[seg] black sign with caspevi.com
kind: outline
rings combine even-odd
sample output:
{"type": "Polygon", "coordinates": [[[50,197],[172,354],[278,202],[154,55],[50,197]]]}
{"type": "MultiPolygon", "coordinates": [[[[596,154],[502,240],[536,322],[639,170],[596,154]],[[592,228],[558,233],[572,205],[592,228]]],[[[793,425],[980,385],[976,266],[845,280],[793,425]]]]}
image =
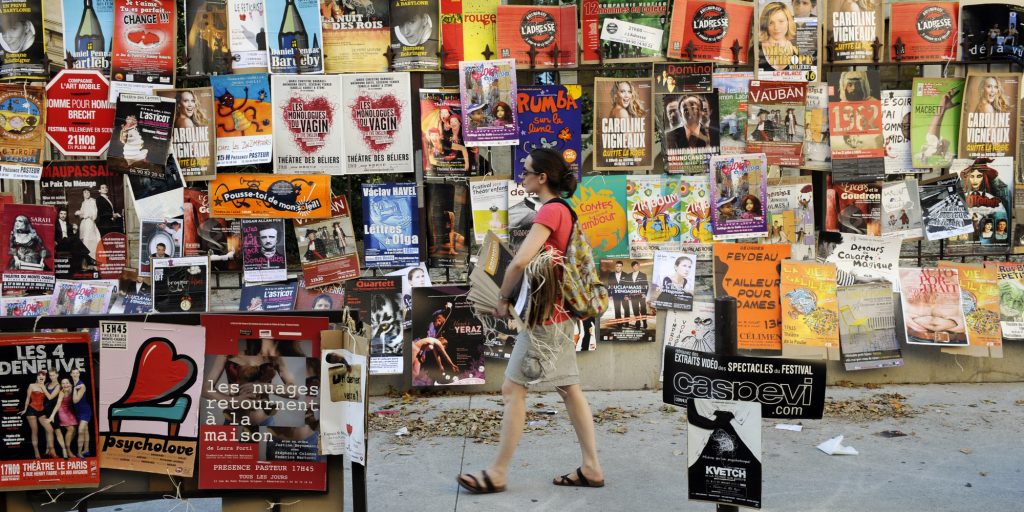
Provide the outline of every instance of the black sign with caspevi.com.
{"type": "Polygon", "coordinates": [[[663,402],[684,407],[688,398],[702,398],[758,402],[762,404],[762,417],[786,419],[822,419],[824,407],[826,376],[826,366],[824,362],[791,359],[727,356],[696,352],[674,347],[667,347],[664,356],[664,371],[663,402]]]}

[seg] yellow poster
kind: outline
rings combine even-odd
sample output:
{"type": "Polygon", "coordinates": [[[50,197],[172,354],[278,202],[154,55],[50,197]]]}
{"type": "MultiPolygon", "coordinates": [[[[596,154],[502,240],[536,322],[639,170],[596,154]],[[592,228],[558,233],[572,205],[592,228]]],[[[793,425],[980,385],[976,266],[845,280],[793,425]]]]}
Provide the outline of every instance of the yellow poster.
{"type": "Polygon", "coordinates": [[[782,342],[784,346],[794,346],[828,348],[839,348],[839,343],[837,286],[836,282],[837,272],[834,264],[804,261],[800,262],[788,260],[782,263],[781,272],[782,334],[782,342]]]}
{"type": "Polygon", "coordinates": [[[966,320],[966,328],[969,347],[943,347],[942,352],[979,357],[1002,357],[1002,333],[1000,323],[1000,306],[998,270],[993,267],[982,267],[981,265],[940,261],[938,268],[955,268],[958,272],[963,312],[966,320]]]}

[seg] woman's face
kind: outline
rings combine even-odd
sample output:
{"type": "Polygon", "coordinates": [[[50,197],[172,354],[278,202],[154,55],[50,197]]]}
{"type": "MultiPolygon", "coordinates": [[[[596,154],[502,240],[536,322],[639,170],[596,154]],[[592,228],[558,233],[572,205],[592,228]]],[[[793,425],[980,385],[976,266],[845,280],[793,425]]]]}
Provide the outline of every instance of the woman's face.
{"type": "Polygon", "coordinates": [[[495,112],[495,117],[499,119],[503,119],[505,115],[505,110],[503,106],[500,105],[496,107],[495,112]]]}
{"type": "Polygon", "coordinates": [[[691,260],[687,259],[682,259],[675,267],[676,273],[680,276],[689,276],[693,265],[691,260]]]}
{"type": "Polygon", "coordinates": [[[61,380],[61,388],[65,393],[69,393],[72,389],[70,381],[66,378],[61,380]]]}
{"type": "Polygon", "coordinates": [[[313,306],[313,310],[329,310],[331,306],[330,301],[326,299],[322,298],[315,301],[313,306]]]}
{"type": "Polygon", "coordinates": [[[788,17],[783,9],[778,10],[770,16],[768,26],[768,35],[771,40],[780,42],[787,39],[789,22],[788,21],[788,17]]]}
{"type": "Polygon", "coordinates": [[[436,131],[430,131],[428,134],[428,138],[429,142],[433,145],[439,145],[441,137],[440,133],[436,131]]]}
{"type": "Polygon", "coordinates": [[[425,273],[421,270],[418,269],[411,271],[409,277],[411,287],[421,287],[427,285],[425,277],[425,273]]]}
{"type": "Polygon", "coordinates": [[[191,118],[195,112],[196,106],[196,101],[194,95],[190,92],[187,91],[182,93],[179,102],[179,108],[187,117],[191,118]]]}
{"type": "Polygon", "coordinates": [[[80,370],[76,369],[73,369],[70,374],[72,378],[76,382],[80,380],[80,370]]]}
{"type": "Polygon", "coordinates": [[[46,372],[41,372],[37,374],[36,382],[40,384],[44,383],[46,379],[46,372]]]}
{"type": "Polygon", "coordinates": [[[999,84],[997,80],[992,77],[987,77],[984,82],[984,95],[987,101],[991,103],[996,99],[999,94],[999,84]]]}
{"type": "Polygon", "coordinates": [[[90,198],[91,197],[91,193],[90,191],[86,189],[87,190],[83,190],[83,198],[86,199],[90,198]]]}
{"type": "Polygon", "coordinates": [[[752,212],[755,208],[755,206],[753,200],[749,199],[747,199],[744,203],[744,209],[748,212],[752,212]]]}
{"type": "Polygon", "coordinates": [[[56,383],[58,380],[58,373],[54,371],[50,370],[49,372],[48,370],[48,376],[49,380],[53,383],[56,383]]]}
{"type": "Polygon", "coordinates": [[[616,102],[622,107],[628,107],[631,103],[633,99],[633,92],[630,84],[626,82],[623,82],[618,84],[616,92],[616,102]]]}
{"type": "Polygon", "coordinates": [[[449,121],[449,124],[454,132],[457,133],[461,125],[461,123],[460,119],[456,117],[452,117],[449,121]]]}
{"type": "Polygon", "coordinates": [[[976,170],[972,170],[968,175],[968,179],[971,190],[980,190],[983,182],[983,172],[976,170]]]}

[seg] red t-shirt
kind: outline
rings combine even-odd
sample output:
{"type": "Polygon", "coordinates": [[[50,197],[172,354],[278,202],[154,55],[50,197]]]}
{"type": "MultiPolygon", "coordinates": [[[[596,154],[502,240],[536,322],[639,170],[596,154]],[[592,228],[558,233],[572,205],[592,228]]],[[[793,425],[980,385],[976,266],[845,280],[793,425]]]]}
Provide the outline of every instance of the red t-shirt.
{"type": "MultiPolygon", "coordinates": [[[[545,243],[545,247],[549,247],[564,255],[573,229],[573,223],[572,216],[568,207],[560,202],[554,201],[543,204],[534,218],[534,223],[542,225],[550,229],[551,233],[545,243]]],[[[545,324],[555,324],[571,319],[564,307],[559,295],[552,318],[546,321],[545,324]]]]}

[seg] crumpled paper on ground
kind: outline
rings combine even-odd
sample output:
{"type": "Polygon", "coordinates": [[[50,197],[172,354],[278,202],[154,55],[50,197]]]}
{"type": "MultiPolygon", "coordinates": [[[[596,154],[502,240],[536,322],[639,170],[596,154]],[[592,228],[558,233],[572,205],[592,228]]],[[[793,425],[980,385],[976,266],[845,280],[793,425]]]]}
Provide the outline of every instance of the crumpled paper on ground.
{"type": "Polygon", "coordinates": [[[852,447],[843,445],[842,442],[844,436],[840,435],[821,443],[816,447],[820,450],[829,455],[858,455],[858,451],[852,447]]]}

